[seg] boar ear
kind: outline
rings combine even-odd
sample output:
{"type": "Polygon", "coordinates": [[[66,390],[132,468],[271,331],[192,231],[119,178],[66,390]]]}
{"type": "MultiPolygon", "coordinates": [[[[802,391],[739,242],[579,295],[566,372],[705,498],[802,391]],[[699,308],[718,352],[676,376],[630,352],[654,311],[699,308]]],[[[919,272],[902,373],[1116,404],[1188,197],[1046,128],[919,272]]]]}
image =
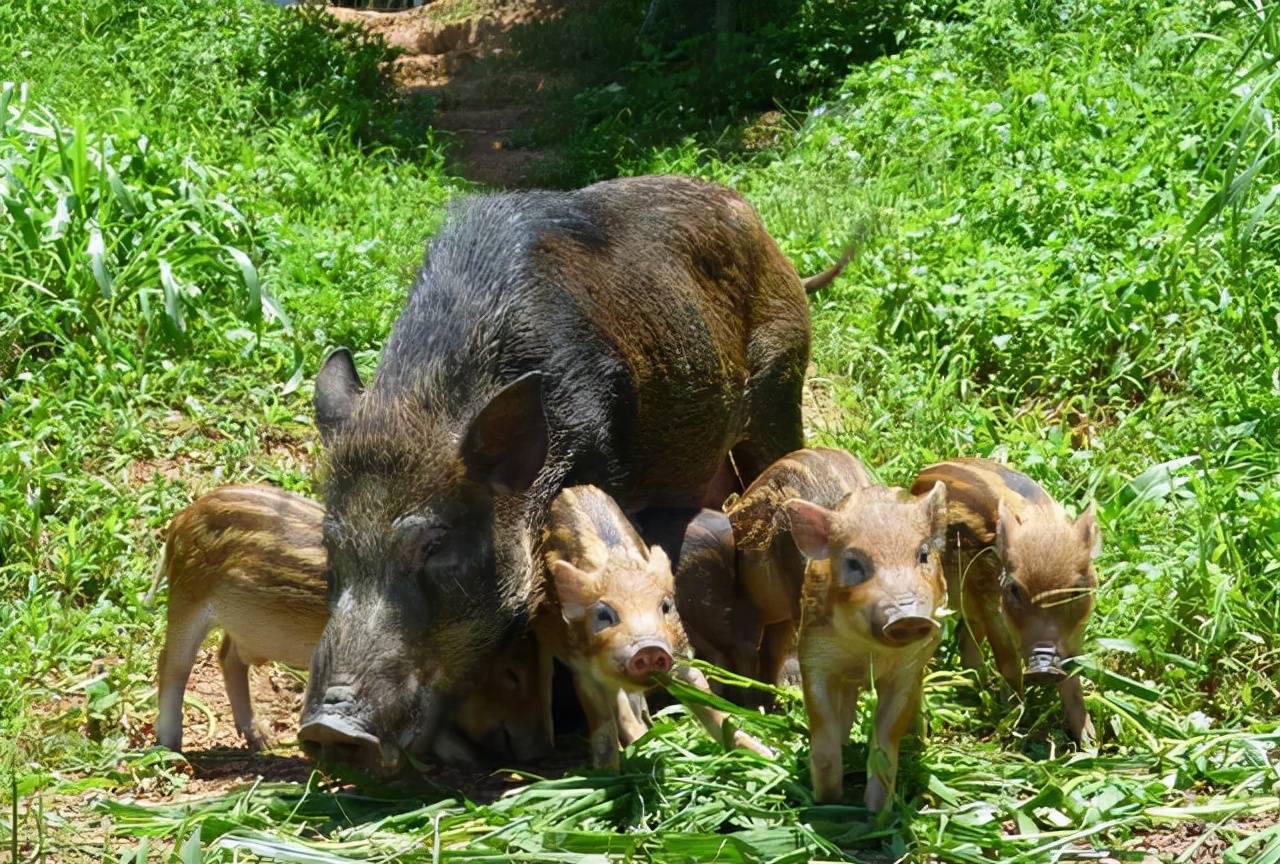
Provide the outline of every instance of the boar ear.
{"type": "Polygon", "coordinates": [[[471,420],[463,437],[460,455],[471,479],[489,485],[496,493],[508,495],[522,493],[533,481],[545,460],[548,444],[548,431],[543,402],[543,378],[541,372],[530,372],[513,381],[497,393],[471,420]]]}
{"type": "Polygon", "coordinates": [[[1097,523],[1096,502],[1091,502],[1083,514],[1077,518],[1074,524],[1080,534],[1083,544],[1090,549],[1090,557],[1095,558],[1101,553],[1102,541],[1100,528],[1097,523]]]}
{"type": "Polygon", "coordinates": [[[345,348],[337,348],[326,357],[316,379],[313,401],[317,424],[324,445],[328,446],[333,440],[339,427],[350,417],[363,388],[350,351],[345,348]]]}
{"type": "Polygon", "coordinates": [[[921,499],[921,505],[929,522],[931,533],[935,540],[941,541],[945,540],[948,518],[947,488],[944,482],[936,481],[932,489],[921,499]]]}
{"type": "Polygon", "coordinates": [[[591,575],[562,559],[551,561],[550,568],[563,617],[568,621],[582,617],[587,607],[594,599],[592,592],[595,586],[595,580],[591,575]]]}
{"type": "Polygon", "coordinates": [[[790,499],[784,505],[790,524],[791,532],[797,546],[804,555],[812,559],[827,558],[829,551],[832,512],[815,504],[799,499],[790,499]]]}

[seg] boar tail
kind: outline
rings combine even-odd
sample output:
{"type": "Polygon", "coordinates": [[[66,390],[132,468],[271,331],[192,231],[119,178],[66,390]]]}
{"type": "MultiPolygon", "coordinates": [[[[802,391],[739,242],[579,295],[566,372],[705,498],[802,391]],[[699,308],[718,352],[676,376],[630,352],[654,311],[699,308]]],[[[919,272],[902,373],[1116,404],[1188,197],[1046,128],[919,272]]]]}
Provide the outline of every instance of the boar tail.
{"type": "Polygon", "coordinates": [[[816,274],[801,279],[801,283],[806,294],[812,294],[826,287],[834,281],[854,258],[858,256],[867,237],[870,233],[871,225],[869,220],[864,220],[856,227],[852,240],[847,244],[836,263],[830,267],[816,274]]]}
{"type": "Polygon", "coordinates": [[[166,576],[170,558],[171,542],[167,537],[162,547],[162,552],[151,582],[150,586],[143,599],[147,606],[151,605],[162,581],[166,576]]]}

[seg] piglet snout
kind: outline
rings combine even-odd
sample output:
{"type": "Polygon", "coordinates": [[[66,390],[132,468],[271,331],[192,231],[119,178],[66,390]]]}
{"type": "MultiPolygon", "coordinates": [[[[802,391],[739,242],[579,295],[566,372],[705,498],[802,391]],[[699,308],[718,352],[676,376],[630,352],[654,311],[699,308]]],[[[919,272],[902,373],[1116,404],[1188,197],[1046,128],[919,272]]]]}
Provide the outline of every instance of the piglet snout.
{"type": "Polygon", "coordinates": [[[1056,647],[1053,643],[1043,642],[1035,645],[1029,655],[1023,677],[1025,683],[1033,685],[1056,684],[1067,675],[1062,667],[1062,661],[1056,647]]]}
{"type": "Polygon", "coordinates": [[[880,632],[883,639],[891,645],[902,646],[930,637],[940,628],[931,615],[931,608],[913,594],[903,594],[884,606],[882,610],[883,617],[880,632]]]}
{"type": "Polygon", "coordinates": [[[644,682],[649,680],[655,673],[665,673],[671,670],[674,663],[669,647],[661,643],[651,642],[635,646],[625,665],[625,669],[628,676],[635,681],[644,682]]]}

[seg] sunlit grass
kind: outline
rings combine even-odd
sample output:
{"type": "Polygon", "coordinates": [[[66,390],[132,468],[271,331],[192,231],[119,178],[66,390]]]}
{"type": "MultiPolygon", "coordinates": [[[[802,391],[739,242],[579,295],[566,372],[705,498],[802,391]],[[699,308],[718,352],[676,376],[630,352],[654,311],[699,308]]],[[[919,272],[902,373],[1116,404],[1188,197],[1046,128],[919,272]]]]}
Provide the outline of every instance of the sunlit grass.
{"type": "Polygon", "coordinates": [[[742,189],[803,274],[823,268],[868,217],[877,226],[847,276],[813,300],[818,388],[835,402],[810,419],[818,442],[848,447],[900,485],[927,462],[961,453],[1006,457],[1074,510],[1096,499],[1104,537],[1097,605],[1080,671],[1101,744],[1085,754],[1068,743],[1052,692],[1018,702],[991,677],[962,672],[947,641],[926,682],[925,732],[904,753],[899,799],[881,820],[859,807],[868,731],[866,704],[847,747],[847,805],[815,807],[809,795],[805,715],[794,691],[776,716],[742,715],[736,721],[779,752],[777,760],[720,751],[676,708],[626,754],[618,776],[577,769],[482,804],[433,786],[358,790],[314,776],[308,784],[257,783],[205,801],[142,805],[134,797],[184,792],[188,768],[176,756],[146,749],[161,615],[140,601],[154,566],[159,528],[198,491],[231,480],[263,481],[310,492],[315,451],[307,383],[328,346],[347,343],[368,365],[385,339],[423,245],[462,184],[443,175],[439,148],[414,111],[387,91],[380,49],[253,0],[0,5],[0,76],[29,82],[24,100],[11,87],[0,121],[0,371],[0,762],[4,783],[0,838],[18,840],[18,859],[59,860],[526,860],[797,861],[821,859],[1051,862],[1108,853],[1129,861],[1144,832],[1196,825],[1187,860],[1210,848],[1226,862],[1280,861],[1280,734],[1280,250],[1276,7],[1243,2],[968,3],[926,25],[912,49],[857,69],[770,150],[736,154],[718,137],[637,149],[635,141],[662,139],[661,115],[612,114],[592,152],[631,134],[616,170],[696,172],[742,189]]]}

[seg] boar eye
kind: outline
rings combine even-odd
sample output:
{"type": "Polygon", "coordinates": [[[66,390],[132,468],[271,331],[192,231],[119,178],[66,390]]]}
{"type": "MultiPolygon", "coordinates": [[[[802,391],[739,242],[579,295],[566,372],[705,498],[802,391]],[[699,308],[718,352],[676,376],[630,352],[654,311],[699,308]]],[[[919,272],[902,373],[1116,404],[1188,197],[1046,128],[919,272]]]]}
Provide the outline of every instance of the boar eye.
{"type": "Polygon", "coordinates": [[[663,598],[660,608],[663,615],[670,615],[674,609],[674,604],[672,598],[668,596],[663,598]]]}
{"type": "Polygon", "coordinates": [[[847,587],[854,587],[868,580],[869,576],[862,560],[858,557],[847,553],[842,560],[840,578],[841,584],[847,587]]]}
{"type": "Polygon", "coordinates": [[[608,603],[602,602],[595,604],[592,610],[591,620],[593,632],[597,633],[614,626],[618,625],[620,620],[616,611],[608,603]]]}

